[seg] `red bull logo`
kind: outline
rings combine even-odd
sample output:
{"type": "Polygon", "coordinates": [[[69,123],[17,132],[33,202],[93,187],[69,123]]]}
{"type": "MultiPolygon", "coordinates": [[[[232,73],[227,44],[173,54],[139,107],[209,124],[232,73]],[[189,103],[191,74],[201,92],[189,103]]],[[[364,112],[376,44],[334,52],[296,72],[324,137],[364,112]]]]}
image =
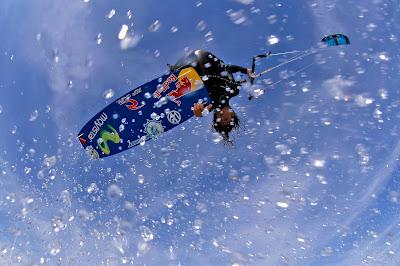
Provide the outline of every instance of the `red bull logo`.
{"type": "Polygon", "coordinates": [[[192,87],[192,84],[190,80],[185,76],[184,76],[175,84],[177,89],[172,91],[167,94],[167,96],[171,97],[171,100],[175,102],[179,107],[181,103],[178,99],[182,96],[191,91],[192,87]]]}
{"type": "Polygon", "coordinates": [[[184,95],[190,92],[195,90],[203,84],[200,77],[193,67],[189,67],[181,70],[178,76],[171,74],[163,83],[152,95],[156,98],[160,98],[162,93],[168,90],[174,81],[176,89],[168,92],[167,96],[175,103],[180,107],[181,101],[177,100],[184,95]]]}
{"type": "Polygon", "coordinates": [[[171,83],[176,81],[178,78],[173,74],[171,74],[163,83],[161,87],[156,90],[153,94],[153,95],[155,98],[159,98],[161,97],[161,93],[167,91],[169,88],[171,83]]]}

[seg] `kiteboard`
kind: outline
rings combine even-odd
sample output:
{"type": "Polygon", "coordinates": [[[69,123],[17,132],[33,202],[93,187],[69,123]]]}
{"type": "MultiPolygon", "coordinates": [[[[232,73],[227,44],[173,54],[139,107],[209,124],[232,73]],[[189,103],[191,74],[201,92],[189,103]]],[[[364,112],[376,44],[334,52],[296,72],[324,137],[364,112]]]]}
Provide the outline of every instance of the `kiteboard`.
{"type": "Polygon", "coordinates": [[[195,103],[200,102],[206,103],[210,102],[208,92],[201,78],[194,68],[188,67],[160,77],[132,90],[106,107],[92,118],[81,130],[78,135],[78,139],[90,157],[96,159],[107,157],[126,150],[159,136],[184,122],[194,115],[191,108],[195,103]]]}

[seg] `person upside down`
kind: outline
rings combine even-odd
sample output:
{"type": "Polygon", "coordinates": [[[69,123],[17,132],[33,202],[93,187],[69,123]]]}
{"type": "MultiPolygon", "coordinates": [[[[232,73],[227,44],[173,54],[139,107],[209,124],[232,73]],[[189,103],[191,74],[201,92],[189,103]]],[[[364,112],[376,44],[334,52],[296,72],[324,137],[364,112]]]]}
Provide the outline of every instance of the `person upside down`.
{"type": "Polygon", "coordinates": [[[255,76],[251,69],[235,65],[226,64],[210,52],[203,50],[195,50],[178,61],[170,70],[174,71],[188,67],[193,67],[200,76],[206,86],[211,102],[206,106],[202,103],[195,103],[193,107],[193,112],[196,117],[201,117],[205,109],[213,112],[213,117],[212,128],[221,135],[226,143],[231,143],[230,134],[233,129],[237,129],[240,125],[240,120],[235,112],[230,106],[229,101],[231,98],[239,94],[239,90],[238,85],[233,76],[233,74],[239,72],[248,75],[249,78],[254,78],[255,76]]]}

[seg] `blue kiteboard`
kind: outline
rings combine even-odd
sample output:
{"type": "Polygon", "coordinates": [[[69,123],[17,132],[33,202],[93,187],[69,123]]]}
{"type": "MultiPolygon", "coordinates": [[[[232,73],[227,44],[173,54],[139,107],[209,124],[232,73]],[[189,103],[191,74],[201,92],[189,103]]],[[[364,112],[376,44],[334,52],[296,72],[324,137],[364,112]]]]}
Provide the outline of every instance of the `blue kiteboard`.
{"type": "Polygon", "coordinates": [[[79,140],[91,158],[96,159],[106,157],[124,151],[149,140],[157,137],[187,120],[193,116],[192,106],[198,102],[209,103],[209,96],[206,88],[200,77],[193,67],[188,67],[160,77],[149,82],[131,91],[118,99],[106,107],[91,119],[82,129],[78,135],[79,140]]]}

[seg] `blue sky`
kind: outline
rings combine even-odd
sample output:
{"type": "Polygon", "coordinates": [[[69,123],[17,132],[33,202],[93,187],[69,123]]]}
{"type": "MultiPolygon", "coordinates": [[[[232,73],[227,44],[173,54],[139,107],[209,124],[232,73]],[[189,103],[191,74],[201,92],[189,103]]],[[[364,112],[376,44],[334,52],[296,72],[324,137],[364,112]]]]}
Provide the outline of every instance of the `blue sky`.
{"type": "MultiPolygon", "coordinates": [[[[144,265],[394,265],[399,262],[399,189],[398,182],[400,146],[398,139],[399,121],[398,58],[399,7],[395,2],[334,0],[296,1],[228,0],[220,1],[91,1],[5,1],[0,3],[0,59],[0,261],[2,265],[121,265],[125,264],[144,265]],[[186,50],[207,48],[228,63],[250,66],[252,56],[261,52],[282,52],[313,47],[325,34],[343,33],[350,36],[351,46],[329,49],[274,71],[260,79],[255,86],[242,88],[241,94],[230,102],[242,120],[242,128],[235,137],[235,147],[229,148],[218,142],[218,138],[210,129],[211,116],[191,120],[160,138],[115,156],[96,161],[89,160],[75,137],[83,125],[103,107],[124,93],[164,73],[167,63],[174,63],[186,50]],[[259,88],[266,89],[265,94],[251,101],[247,101],[247,92],[259,88]],[[123,24],[130,28],[123,43],[117,38],[123,24]],[[106,100],[103,92],[113,89],[114,97],[106,100]],[[293,76],[296,71],[312,63],[311,67],[293,76]],[[279,39],[277,43],[268,42],[271,36],[279,39]],[[266,85],[281,80],[275,87],[266,85]]],[[[275,57],[256,66],[260,70],[281,62],[284,58],[275,57]]]]}

